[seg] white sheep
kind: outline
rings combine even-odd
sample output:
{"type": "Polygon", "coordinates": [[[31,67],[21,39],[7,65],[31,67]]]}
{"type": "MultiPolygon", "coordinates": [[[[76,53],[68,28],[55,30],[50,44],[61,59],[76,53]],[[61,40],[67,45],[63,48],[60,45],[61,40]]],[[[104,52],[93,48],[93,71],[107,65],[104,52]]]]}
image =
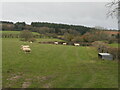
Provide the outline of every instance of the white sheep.
{"type": "Polygon", "coordinates": [[[23,48],[23,51],[27,52],[31,52],[31,49],[29,48],[23,48]]]}
{"type": "Polygon", "coordinates": [[[74,43],[74,46],[79,46],[81,44],[77,43],[74,43]]]}
{"type": "Polygon", "coordinates": [[[21,49],[25,48],[29,48],[31,46],[27,45],[21,45],[21,49]]]}
{"type": "Polygon", "coordinates": [[[54,44],[58,45],[58,42],[54,42],[54,44]]]}
{"type": "Polygon", "coordinates": [[[67,43],[63,43],[63,45],[67,45],[67,43]]]}

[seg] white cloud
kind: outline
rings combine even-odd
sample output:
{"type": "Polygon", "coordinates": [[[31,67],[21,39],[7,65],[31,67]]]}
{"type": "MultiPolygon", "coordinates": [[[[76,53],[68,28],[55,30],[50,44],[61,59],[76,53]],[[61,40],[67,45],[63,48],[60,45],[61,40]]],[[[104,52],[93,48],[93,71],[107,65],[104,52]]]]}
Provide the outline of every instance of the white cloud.
{"type": "Polygon", "coordinates": [[[39,2],[40,3],[32,2],[34,3],[26,2],[27,3],[23,2],[16,3],[11,2],[13,3],[3,3],[3,7],[2,9],[3,15],[2,20],[8,20],[16,22],[19,21],[24,21],[28,23],[30,23],[36,21],[45,21],[52,22],[63,23],[74,24],[90,26],[101,26],[107,28],[116,28],[118,27],[117,23],[117,19],[107,18],[106,14],[107,12],[107,8],[105,6],[106,3],[100,2],[77,2],[79,3],[71,2],[65,2],[67,3],[59,2],[45,2],[47,3],[39,2]]]}

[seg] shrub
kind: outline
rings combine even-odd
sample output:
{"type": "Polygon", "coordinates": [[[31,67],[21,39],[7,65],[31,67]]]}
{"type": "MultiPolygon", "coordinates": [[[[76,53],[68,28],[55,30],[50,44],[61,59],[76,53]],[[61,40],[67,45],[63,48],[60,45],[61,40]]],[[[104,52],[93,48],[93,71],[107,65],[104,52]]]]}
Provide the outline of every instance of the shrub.
{"type": "Polygon", "coordinates": [[[120,60],[120,56],[119,53],[120,49],[119,48],[115,48],[111,47],[104,43],[97,41],[92,43],[96,48],[97,46],[98,52],[104,53],[108,53],[112,54],[114,59],[119,60],[120,60]]]}
{"type": "Polygon", "coordinates": [[[22,32],[21,30],[20,36],[21,40],[26,41],[27,41],[32,38],[33,38],[33,36],[32,32],[31,32],[28,30],[23,30],[22,32]]]}

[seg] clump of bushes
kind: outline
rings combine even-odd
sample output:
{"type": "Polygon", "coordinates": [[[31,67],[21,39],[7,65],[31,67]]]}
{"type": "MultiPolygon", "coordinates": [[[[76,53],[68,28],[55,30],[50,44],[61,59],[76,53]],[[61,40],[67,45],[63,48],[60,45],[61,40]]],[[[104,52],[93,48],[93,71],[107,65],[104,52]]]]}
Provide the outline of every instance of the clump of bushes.
{"type": "Polygon", "coordinates": [[[1,34],[2,38],[19,38],[19,34],[13,34],[3,33],[1,34]]]}
{"type": "Polygon", "coordinates": [[[30,42],[35,42],[37,40],[35,38],[31,38],[27,40],[30,42]]]}
{"type": "Polygon", "coordinates": [[[91,44],[96,47],[97,47],[98,51],[98,52],[103,53],[109,53],[113,55],[114,61],[115,59],[120,61],[120,54],[119,56],[120,49],[119,48],[115,48],[111,47],[104,43],[99,41],[96,41],[91,44]]]}
{"type": "Polygon", "coordinates": [[[21,30],[20,37],[22,41],[33,41],[34,43],[35,39],[34,37],[33,39],[33,35],[32,32],[31,32],[28,30],[23,30],[22,32],[21,30]]]}

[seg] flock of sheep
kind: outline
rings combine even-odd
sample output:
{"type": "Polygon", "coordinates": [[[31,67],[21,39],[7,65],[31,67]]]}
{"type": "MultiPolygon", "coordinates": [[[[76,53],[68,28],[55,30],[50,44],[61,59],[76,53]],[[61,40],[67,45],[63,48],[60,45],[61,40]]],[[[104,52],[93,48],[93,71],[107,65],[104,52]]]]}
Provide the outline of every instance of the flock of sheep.
{"type": "Polygon", "coordinates": [[[21,45],[21,49],[26,53],[27,52],[31,52],[30,46],[28,45],[21,45]]]}
{"type": "MultiPolygon", "coordinates": [[[[78,43],[74,43],[74,46],[80,46],[80,44],[78,43]]],[[[54,44],[58,45],[58,42],[54,42],[54,44]]],[[[66,45],[68,44],[64,42],[64,43],[61,44],[66,45]]]]}
{"type": "MultiPolygon", "coordinates": [[[[28,45],[21,45],[21,49],[26,53],[30,53],[31,51],[30,46],[28,45]]],[[[81,44],[78,43],[74,43],[74,46],[79,46],[81,44]]],[[[56,45],[60,44],[58,42],[54,42],[55,46],[56,45]]],[[[61,44],[66,45],[68,44],[64,42],[64,43],[61,44]]]]}

